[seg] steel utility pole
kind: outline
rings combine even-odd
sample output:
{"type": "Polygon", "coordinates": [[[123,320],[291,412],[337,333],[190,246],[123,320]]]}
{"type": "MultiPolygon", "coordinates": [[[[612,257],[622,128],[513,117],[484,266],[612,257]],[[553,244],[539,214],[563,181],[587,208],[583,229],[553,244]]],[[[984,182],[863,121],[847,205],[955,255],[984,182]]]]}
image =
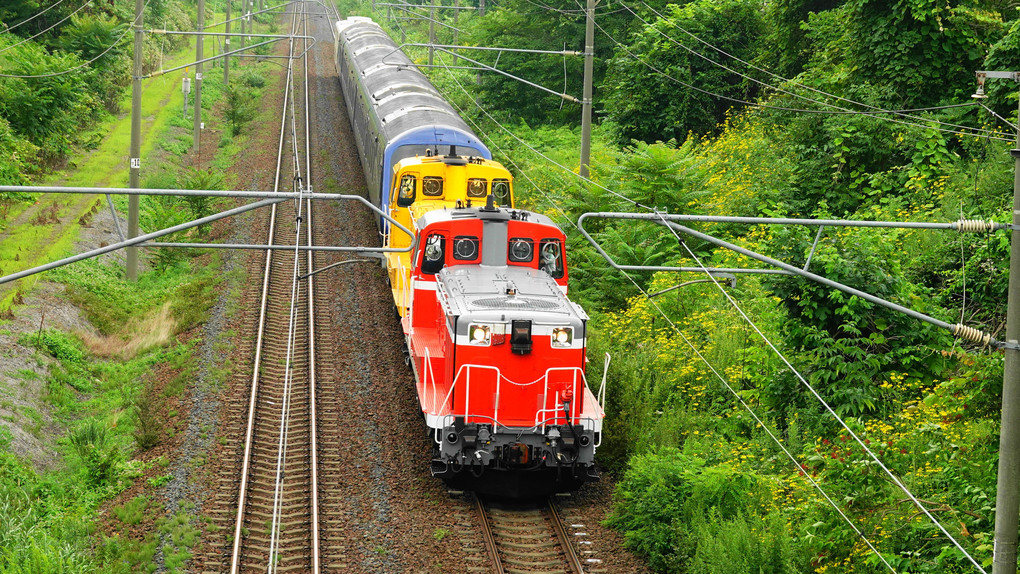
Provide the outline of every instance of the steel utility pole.
{"type": "Polygon", "coordinates": [[[202,126],[201,119],[201,93],[204,52],[204,17],[205,5],[204,0],[198,0],[198,8],[197,29],[200,35],[197,36],[196,47],[196,69],[195,84],[194,88],[195,92],[194,118],[193,131],[193,148],[200,162],[200,152],[201,130],[202,126]]]}
{"type": "MultiPolygon", "coordinates": [[[[230,42],[231,24],[230,17],[231,0],[226,0],[225,5],[225,31],[226,35],[224,42],[225,47],[224,52],[229,53],[230,51],[230,42]]],[[[229,56],[224,54],[223,61],[224,85],[225,87],[229,85],[229,56]]]]}
{"type": "MultiPolygon", "coordinates": [[[[142,23],[143,5],[142,0],[135,0],[134,39],[131,130],[129,182],[129,188],[140,188],[140,148],[141,126],[141,88],[143,41],[142,23]]],[[[139,227],[139,198],[131,195],[128,200],[128,239],[138,237],[139,227]]],[[[126,276],[128,280],[133,281],[137,280],[138,259],[136,247],[129,247],[126,254],[126,276]]]]}
{"type": "Polygon", "coordinates": [[[579,175],[586,179],[589,175],[591,126],[592,106],[593,63],[594,53],[594,12],[597,0],[587,0],[586,13],[586,29],[584,67],[582,103],[582,128],[579,175]]]}
{"type": "MultiPolygon", "coordinates": [[[[1012,345],[1004,348],[1005,358],[1002,403],[994,537],[993,574],[1017,574],[1018,523],[1020,519],[1020,351],[1016,347],[1020,334],[1020,129],[1017,130],[1016,149],[1009,150],[1015,161],[1013,206],[1005,342],[1012,345]]],[[[1020,72],[1003,72],[977,71],[978,90],[974,97],[984,98],[984,82],[986,78],[1002,78],[1020,81],[1020,72]]]]}

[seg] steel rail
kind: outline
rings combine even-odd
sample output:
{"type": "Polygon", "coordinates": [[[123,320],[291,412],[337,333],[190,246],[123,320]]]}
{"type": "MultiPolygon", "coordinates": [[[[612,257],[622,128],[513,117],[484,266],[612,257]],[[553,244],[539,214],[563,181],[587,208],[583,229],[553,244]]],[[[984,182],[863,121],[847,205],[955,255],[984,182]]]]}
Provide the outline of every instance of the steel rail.
{"type": "MultiPolygon", "coordinates": [[[[298,199],[295,230],[294,259],[290,289],[290,301],[288,315],[287,342],[284,358],[284,376],[278,439],[275,477],[273,490],[274,494],[271,518],[268,573],[277,574],[280,560],[279,547],[282,536],[281,532],[283,507],[284,469],[289,448],[290,413],[294,387],[294,365],[293,356],[296,340],[297,303],[299,296],[300,254],[298,250],[303,220],[302,202],[298,199]]],[[[300,161],[297,151],[297,141],[295,101],[296,88],[290,91],[290,97],[284,101],[285,116],[289,110],[292,153],[292,187],[301,194],[302,190],[300,178],[300,161]]],[[[288,82],[294,82],[293,59],[288,61],[288,82]]],[[[298,17],[296,13],[291,16],[291,33],[296,32],[298,17]]],[[[295,40],[292,36],[289,42],[289,53],[293,56],[295,49],[295,40]]]]}
{"type": "MultiPolygon", "coordinates": [[[[315,315],[314,300],[315,299],[313,274],[314,264],[314,253],[310,249],[306,253],[307,293],[308,307],[309,369],[309,400],[311,477],[312,574],[320,574],[320,539],[318,483],[316,393],[316,343],[314,320],[315,315]]],[[[308,189],[312,190],[312,179],[310,139],[310,118],[308,52],[307,40],[305,40],[303,61],[304,75],[305,163],[305,172],[304,181],[308,189]]],[[[309,248],[314,246],[312,201],[308,199],[306,204],[307,244],[309,248]]],[[[301,6],[305,17],[303,21],[303,33],[308,36],[308,17],[306,4],[302,2],[301,6]]]]}
{"type": "Polygon", "coordinates": [[[584,565],[577,553],[575,547],[566,530],[563,524],[562,519],[554,503],[554,499],[551,497],[547,499],[548,509],[552,524],[562,547],[563,547],[566,560],[571,569],[574,574],[584,574],[584,565]]]}
{"type": "MultiPolygon", "coordinates": [[[[255,415],[257,404],[258,388],[267,313],[271,266],[274,250],[267,250],[265,262],[255,354],[250,390],[250,398],[241,475],[241,483],[239,487],[237,513],[233,538],[231,565],[230,574],[240,574],[241,542],[247,496],[248,476],[251,463],[252,440],[254,435],[255,415]]],[[[278,145],[276,172],[274,180],[274,191],[279,189],[287,116],[285,106],[281,113],[280,135],[278,145]]],[[[277,211],[275,204],[271,211],[267,242],[271,246],[274,242],[277,211]]],[[[291,69],[288,73],[285,83],[284,107],[288,99],[291,69]]]]}
{"type": "Polygon", "coordinates": [[[497,544],[489,521],[488,514],[480,498],[476,494],[474,498],[477,510],[481,521],[483,537],[487,548],[492,558],[493,565],[495,569],[496,574],[508,574],[499,555],[497,544]]]}

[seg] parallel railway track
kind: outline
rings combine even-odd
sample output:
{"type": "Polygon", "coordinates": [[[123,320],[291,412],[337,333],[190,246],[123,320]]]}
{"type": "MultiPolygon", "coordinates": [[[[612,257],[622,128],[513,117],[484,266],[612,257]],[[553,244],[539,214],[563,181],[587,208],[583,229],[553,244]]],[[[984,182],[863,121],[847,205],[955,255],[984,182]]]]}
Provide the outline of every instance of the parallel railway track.
{"type": "MultiPolygon", "coordinates": [[[[302,278],[317,265],[313,253],[296,249],[297,243],[312,245],[318,234],[313,226],[311,201],[282,203],[274,206],[270,218],[267,245],[295,245],[295,250],[266,251],[254,361],[251,377],[241,470],[237,487],[229,563],[229,573],[293,571],[318,573],[321,569],[319,494],[318,425],[331,423],[316,412],[317,392],[315,334],[318,324],[314,304],[314,278],[302,278]]],[[[294,190],[307,189],[311,184],[308,124],[308,63],[297,64],[293,54],[307,51],[307,41],[290,40],[287,78],[274,189],[279,190],[286,173],[293,174],[294,190]],[[300,74],[304,85],[294,80],[300,74]]],[[[307,29],[307,16],[292,16],[291,34],[299,34],[299,28],[307,29]]]]}

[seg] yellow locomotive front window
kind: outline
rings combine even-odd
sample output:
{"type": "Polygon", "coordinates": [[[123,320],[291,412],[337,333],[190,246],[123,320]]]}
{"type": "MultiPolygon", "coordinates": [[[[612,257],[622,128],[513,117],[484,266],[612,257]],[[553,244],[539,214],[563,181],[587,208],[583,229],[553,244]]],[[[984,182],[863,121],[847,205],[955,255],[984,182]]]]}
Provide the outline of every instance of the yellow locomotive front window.
{"type": "Polygon", "coordinates": [[[443,195],[443,178],[426,176],[423,179],[422,191],[424,196],[432,198],[441,198],[443,195]]]}
{"type": "Polygon", "coordinates": [[[510,206],[511,198],[511,191],[509,179],[497,178],[492,181],[492,193],[495,197],[495,201],[498,205],[505,206],[510,206]]]}
{"type": "Polygon", "coordinates": [[[469,178],[467,184],[467,197],[472,198],[484,198],[487,193],[487,180],[483,178],[469,178]]]}
{"type": "Polygon", "coordinates": [[[401,177],[398,194],[397,204],[401,207],[407,207],[414,203],[415,197],[416,178],[414,175],[406,174],[401,177]]]}

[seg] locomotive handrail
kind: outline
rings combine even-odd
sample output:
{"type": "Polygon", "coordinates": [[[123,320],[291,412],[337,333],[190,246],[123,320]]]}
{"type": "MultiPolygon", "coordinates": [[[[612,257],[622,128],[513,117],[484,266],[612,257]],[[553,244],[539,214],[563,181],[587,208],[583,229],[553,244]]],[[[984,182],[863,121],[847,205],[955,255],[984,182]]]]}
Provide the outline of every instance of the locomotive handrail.
{"type": "MultiPolygon", "coordinates": [[[[522,383],[514,381],[503,375],[500,368],[489,365],[463,364],[458,370],[453,382],[442,402],[438,406],[435,402],[437,395],[435,389],[435,380],[430,370],[426,375],[426,379],[432,382],[431,414],[448,417],[453,415],[440,415],[439,407],[448,404],[458,383],[463,380],[465,388],[465,417],[490,418],[498,425],[505,426],[498,421],[499,398],[502,381],[524,388],[544,381],[543,398],[543,407],[546,403],[549,395],[550,375],[554,372],[571,372],[574,380],[570,383],[572,393],[583,401],[584,391],[588,387],[583,369],[576,367],[556,367],[548,369],[543,375],[530,382],[522,383]],[[474,369],[496,371],[496,387],[493,417],[469,414],[470,402],[471,372],[474,369]]],[[[554,408],[544,408],[536,411],[534,428],[544,428],[550,418],[538,420],[542,413],[553,413],[552,420],[554,421],[561,416],[558,406],[554,408]]],[[[577,406],[578,415],[570,414],[566,419],[568,424],[575,424],[579,421],[587,420],[594,421],[593,417],[583,417],[584,402],[577,406]]],[[[556,405],[560,404],[559,391],[556,391],[556,405]]],[[[604,412],[601,402],[596,398],[596,405],[604,412]]],[[[600,392],[604,395],[604,384],[600,392]]],[[[426,360],[428,360],[428,352],[426,348],[426,360]]]]}

